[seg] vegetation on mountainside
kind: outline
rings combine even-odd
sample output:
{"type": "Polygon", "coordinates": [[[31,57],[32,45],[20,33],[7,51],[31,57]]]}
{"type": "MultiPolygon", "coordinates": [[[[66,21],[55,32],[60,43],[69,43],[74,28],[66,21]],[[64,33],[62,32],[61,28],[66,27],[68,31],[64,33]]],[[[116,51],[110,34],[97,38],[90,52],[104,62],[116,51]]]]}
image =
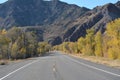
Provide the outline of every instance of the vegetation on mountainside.
{"type": "Polygon", "coordinates": [[[87,35],[83,38],[84,37],[79,38],[77,42],[65,42],[62,44],[54,47],[54,49],[63,51],[69,53],[78,53],[83,55],[94,56],[103,57],[113,59],[120,59],[120,52],[119,54],[120,50],[120,19],[117,19],[113,21],[108,23],[107,26],[106,32],[103,34],[101,34],[101,31],[99,31],[95,34],[94,30],[92,29],[87,30],[87,35]]]}
{"type": "Polygon", "coordinates": [[[3,29],[3,30],[0,31],[0,60],[3,59],[24,59],[29,57],[38,56],[45,53],[47,50],[48,52],[51,46],[49,45],[47,44],[49,43],[43,42],[38,42],[37,37],[34,33],[34,32],[27,31],[21,28],[14,27],[12,28],[11,29],[7,31],[3,29]]]}
{"type": "MultiPolygon", "coordinates": [[[[56,46],[53,47],[53,49],[60,50],[69,53],[78,53],[83,55],[92,56],[103,57],[113,59],[120,59],[120,25],[120,19],[117,19],[107,24],[107,28],[105,33],[103,34],[101,34],[101,31],[99,31],[95,34],[94,30],[92,29],[87,30],[87,35],[84,37],[80,37],[77,42],[64,42],[63,44],[56,46]]],[[[37,56],[41,55],[45,53],[51,49],[51,45],[50,45],[46,42],[38,42],[37,37],[34,33],[34,32],[27,31],[21,28],[18,28],[14,27],[7,31],[3,29],[3,30],[0,31],[0,59],[24,59],[30,57],[37,56]]]]}

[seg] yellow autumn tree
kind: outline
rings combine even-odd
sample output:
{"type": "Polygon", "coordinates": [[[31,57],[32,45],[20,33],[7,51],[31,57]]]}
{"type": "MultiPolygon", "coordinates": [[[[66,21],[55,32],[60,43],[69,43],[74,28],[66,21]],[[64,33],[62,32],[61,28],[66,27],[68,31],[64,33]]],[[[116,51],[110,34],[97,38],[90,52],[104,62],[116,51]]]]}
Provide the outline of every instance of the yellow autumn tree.
{"type": "Polygon", "coordinates": [[[85,40],[82,36],[81,38],[79,38],[77,42],[79,54],[80,52],[82,54],[84,51],[85,44],[85,40]]]}
{"type": "Polygon", "coordinates": [[[120,19],[117,19],[107,24],[107,31],[106,32],[109,39],[107,42],[108,50],[108,57],[112,59],[115,59],[120,58],[120,52],[119,54],[120,50],[120,19]]]}
{"type": "Polygon", "coordinates": [[[2,29],[4,30],[0,30],[0,35],[3,35],[7,33],[6,29],[2,29]]]}
{"type": "Polygon", "coordinates": [[[24,47],[20,49],[19,54],[19,58],[21,58],[25,59],[26,57],[26,48],[24,47]]]}
{"type": "Polygon", "coordinates": [[[88,31],[87,29],[87,34],[85,38],[85,47],[83,51],[85,52],[82,52],[86,55],[93,56],[94,54],[94,30],[93,29],[89,29],[88,31]]]}
{"type": "Polygon", "coordinates": [[[18,51],[18,46],[16,42],[12,45],[11,54],[11,56],[13,59],[17,59],[18,51]]]}
{"type": "Polygon", "coordinates": [[[103,55],[102,42],[102,35],[100,31],[99,30],[95,36],[95,55],[98,56],[102,57],[103,55]]]}
{"type": "Polygon", "coordinates": [[[42,55],[49,51],[51,49],[51,45],[46,42],[40,42],[39,41],[37,50],[38,54],[42,55]]]}

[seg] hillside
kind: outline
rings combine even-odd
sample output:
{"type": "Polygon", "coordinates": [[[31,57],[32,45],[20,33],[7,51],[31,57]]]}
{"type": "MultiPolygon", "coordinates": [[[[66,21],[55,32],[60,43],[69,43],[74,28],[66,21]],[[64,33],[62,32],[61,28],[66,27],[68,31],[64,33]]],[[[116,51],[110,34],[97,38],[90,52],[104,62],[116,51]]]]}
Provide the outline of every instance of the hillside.
{"type": "Polygon", "coordinates": [[[97,31],[100,29],[103,33],[106,27],[106,23],[107,23],[110,21],[120,17],[120,2],[118,2],[115,4],[110,3],[103,6],[98,6],[91,10],[84,7],[80,7],[72,4],[68,4],[60,1],[58,0],[45,1],[43,0],[26,0],[28,1],[20,0],[8,0],[8,1],[0,5],[0,27],[1,29],[6,28],[4,29],[9,29],[14,26],[19,27],[27,28],[28,30],[32,30],[39,36],[39,40],[42,41],[48,41],[50,44],[55,45],[62,43],[64,41],[77,41],[78,38],[82,36],[85,36],[86,32],[86,29],[93,28],[97,31]]]}
{"type": "Polygon", "coordinates": [[[86,30],[92,28],[96,29],[95,30],[95,31],[102,30],[100,31],[104,32],[106,28],[106,24],[111,21],[120,17],[120,2],[118,2],[115,4],[110,3],[103,6],[99,6],[94,8],[94,9],[87,12],[82,16],[80,17],[70,24],[68,25],[74,26],[78,26],[74,29],[73,27],[68,30],[64,36],[65,41],[67,39],[70,41],[76,41],[79,37],[87,35],[86,34],[86,30]],[[72,30],[72,32],[69,31],[72,30]]]}

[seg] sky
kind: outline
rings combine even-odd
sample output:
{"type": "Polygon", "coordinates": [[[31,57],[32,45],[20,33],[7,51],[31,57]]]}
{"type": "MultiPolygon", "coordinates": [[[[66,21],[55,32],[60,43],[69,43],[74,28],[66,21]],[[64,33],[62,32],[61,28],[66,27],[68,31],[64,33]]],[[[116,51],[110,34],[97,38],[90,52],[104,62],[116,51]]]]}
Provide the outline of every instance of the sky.
{"type": "MultiPolygon", "coordinates": [[[[70,4],[75,4],[81,7],[86,7],[91,9],[97,6],[99,6],[103,5],[107,3],[116,3],[118,1],[120,1],[120,0],[60,0],[66,2],[70,4]]],[[[2,3],[8,0],[0,0],[0,3],[2,3]]]]}

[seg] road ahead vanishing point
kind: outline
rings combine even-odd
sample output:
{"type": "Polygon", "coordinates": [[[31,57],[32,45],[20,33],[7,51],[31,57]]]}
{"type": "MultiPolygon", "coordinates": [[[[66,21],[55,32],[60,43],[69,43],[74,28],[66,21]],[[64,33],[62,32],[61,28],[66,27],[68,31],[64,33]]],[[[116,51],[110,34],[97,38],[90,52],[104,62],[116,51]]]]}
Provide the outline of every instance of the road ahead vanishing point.
{"type": "Polygon", "coordinates": [[[0,66],[0,80],[120,80],[120,70],[118,69],[116,69],[102,65],[94,63],[84,60],[76,58],[70,56],[64,55],[59,52],[51,52],[50,54],[43,57],[28,59],[30,60],[22,61],[17,63],[13,63],[8,65],[0,66]]]}

